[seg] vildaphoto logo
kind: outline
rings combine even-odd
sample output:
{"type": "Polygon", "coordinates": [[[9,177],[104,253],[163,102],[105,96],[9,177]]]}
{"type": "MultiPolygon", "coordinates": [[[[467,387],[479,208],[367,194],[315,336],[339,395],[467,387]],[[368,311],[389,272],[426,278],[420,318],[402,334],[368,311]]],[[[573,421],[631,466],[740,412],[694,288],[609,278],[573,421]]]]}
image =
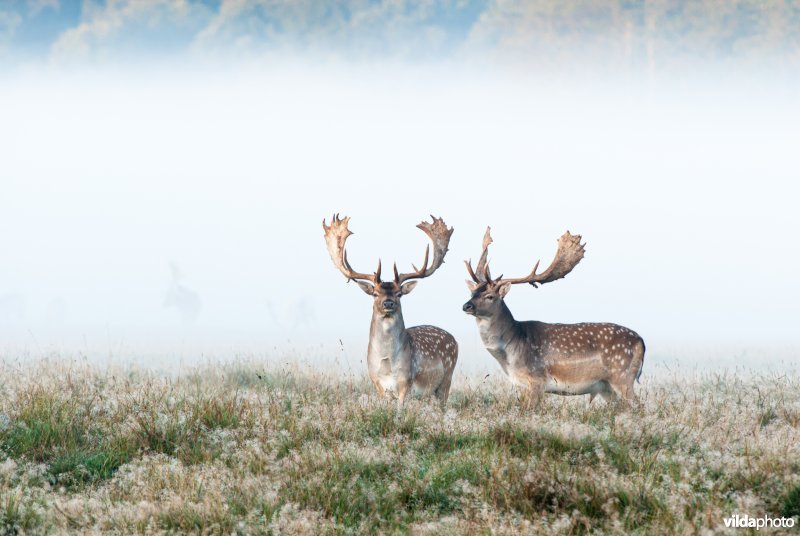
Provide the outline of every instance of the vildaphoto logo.
{"type": "Polygon", "coordinates": [[[795,518],[778,517],[774,518],[766,517],[752,517],[746,514],[742,515],[736,514],[730,517],[724,518],[724,523],[727,528],[754,528],[759,531],[762,528],[791,528],[795,526],[795,518]]]}

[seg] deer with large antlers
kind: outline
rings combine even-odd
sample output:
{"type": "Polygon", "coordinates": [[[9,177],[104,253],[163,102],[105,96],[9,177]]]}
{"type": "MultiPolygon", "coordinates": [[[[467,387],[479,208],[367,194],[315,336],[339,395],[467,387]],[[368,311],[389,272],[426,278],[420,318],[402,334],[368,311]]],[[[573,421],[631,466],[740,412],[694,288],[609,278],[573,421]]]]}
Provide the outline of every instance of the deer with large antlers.
{"type": "Polygon", "coordinates": [[[426,250],[422,267],[409,273],[399,273],[395,262],[392,281],[381,281],[381,261],[373,274],[355,272],[348,261],[345,242],[352,233],[348,228],[349,217],[340,218],[335,214],[328,226],[323,219],[323,226],[328,251],[334,264],[349,281],[353,280],[368,295],[373,297],[373,309],[367,357],[368,373],[379,395],[397,398],[402,405],[410,392],[436,396],[444,407],[447,400],[453,373],[458,358],[458,346],[453,336],[446,331],[434,326],[427,325],[405,328],[400,302],[401,297],[411,292],[421,279],[431,276],[443,263],[453,229],[448,229],[443,220],[433,217],[433,223],[423,222],[416,226],[426,233],[433,244],[433,258],[429,265],[429,246],[426,250]]]}
{"type": "Polygon", "coordinates": [[[471,261],[465,261],[471,280],[466,281],[472,296],[463,306],[464,312],[475,317],[483,343],[515,385],[522,387],[534,401],[539,401],[544,393],[567,395],[590,394],[590,403],[597,394],[609,402],[621,398],[627,403],[635,398],[633,384],[641,374],[645,350],[643,339],[630,329],[614,324],[604,323],[554,324],[535,321],[516,321],[504,300],[512,285],[526,283],[535,287],[561,279],[571,272],[584,256],[585,251],[579,235],[572,235],[568,231],[559,239],[557,253],[550,266],[543,273],[537,273],[539,261],[528,276],[520,278],[491,278],[488,262],[488,247],[493,242],[488,227],[483,242],[483,249],[476,268],[472,267],[471,261]]]}

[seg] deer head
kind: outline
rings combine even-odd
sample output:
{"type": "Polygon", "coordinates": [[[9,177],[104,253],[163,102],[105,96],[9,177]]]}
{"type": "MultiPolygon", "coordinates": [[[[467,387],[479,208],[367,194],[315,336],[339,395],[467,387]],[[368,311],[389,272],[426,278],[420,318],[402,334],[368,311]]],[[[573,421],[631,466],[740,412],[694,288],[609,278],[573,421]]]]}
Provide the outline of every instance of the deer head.
{"type": "Polygon", "coordinates": [[[554,259],[548,268],[540,274],[536,274],[539,266],[538,260],[529,275],[521,278],[505,278],[501,276],[495,279],[491,277],[488,260],[488,248],[492,240],[488,226],[483,241],[481,256],[474,270],[470,261],[464,261],[471,279],[467,281],[467,285],[472,295],[470,300],[464,304],[462,310],[468,314],[480,317],[494,315],[513,284],[530,283],[535,289],[538,284],[545,284],[562,278],[571,272],[584,256],[585,252],[580,235],[573,235],[568,231],[559,239],[557,252],[554,259]]]}
{"type": "Polygon", "coordinates": [[[395,262],[393,269],[393,279],[389,281],[381,281],[381,262],[379,258],[376,271],[371,274],[355,272],[348,261],[345,246],[347,238],[353,234],[348,228],[349,217],[340,218],[336,213],[328,226],[323,219],[323,226],[328,251],[334,264],[348,280],[354,280],[363,291],[374,298],[373,308],[376,312],[385,316],[394,315],[400,311],[400,298],[413,290],[420,279],[431,276],[443,263],[453,229],[449,229],[442,219],[432,216],[432,223],[422,222],[416,226],[427,234],[433,244],[433,260],[429,263],[430,246],[426,247],[423,263],[419,270],[413,265],[413,272],[399,273],[395,262]]]}

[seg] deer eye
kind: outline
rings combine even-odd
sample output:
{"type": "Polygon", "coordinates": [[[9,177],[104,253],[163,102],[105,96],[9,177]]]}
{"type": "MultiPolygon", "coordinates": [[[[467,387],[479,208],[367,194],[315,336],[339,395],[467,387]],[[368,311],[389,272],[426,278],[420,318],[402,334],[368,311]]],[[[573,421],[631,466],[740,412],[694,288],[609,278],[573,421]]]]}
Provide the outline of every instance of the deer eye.
{"type": "Polygon", "coordinates": [[[487,295],[483,298],[486,299],[487,301],[491,301],[495,298],[494,297],[493,295],[487,295]]]}

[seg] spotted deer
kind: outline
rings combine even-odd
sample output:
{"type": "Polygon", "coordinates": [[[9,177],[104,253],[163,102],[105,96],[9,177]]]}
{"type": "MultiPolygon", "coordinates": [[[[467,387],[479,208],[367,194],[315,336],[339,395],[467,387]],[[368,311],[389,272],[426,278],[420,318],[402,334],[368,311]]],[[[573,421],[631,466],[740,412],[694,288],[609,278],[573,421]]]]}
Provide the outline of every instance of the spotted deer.
{"type": "Polygon", "coordinates": [[[466,281],[472,297],[463,306],[464,312],[475,317],[481,338],[485,346],[514,384],[526,390],[533,402],[539,401],[544,393],[564,395],[590,395],[589,403],[598,395],[610,402],[621,398],[627,403],[635,399],[633,384],[641,375],[645,350],[643,339],[630,329],[611,323],[554,324],[535,321],[516,321],[504,300],[513,284],[529,283],[534,287],[563,278],[581,261],[585,252],[580,235],[571,235],[568,230],[559,240],[557,252],[550,266],[542,273],[537,273],[538,261],[529,275],[519,278],[491,278],[487,257],[492,238],[488,227],[483,240],[481,256],[474,270],[471,261],[465,261],[471,280],[466,281]]]}
{"type": "Polygon", "coordinates": [[[453,373],[458,357],[458,346],[453,336],[443,329],[429,325],[405,328],[401,306],[401,297],[411,292],[417,284],[417,280],[431,276],[443,263],[453,229],[448,229],[443,220],[433,217],[433,223],[423,222],[416,226],[426,233],[433,244],[433,259],[429,266],[429,245],[426,249],[422,267],[409,273],[399,273],[395,262],[392,281],[381,281],[381,260],[373,274],[355,272],[349,264],[344,243],[352,233],[348,228],[349,217],[340,218],[334,215],[329,226],[323,221],[326,244],[333,263],[349,281],[354,280],[367,295],[374,297],[367,358],[368,373],[379,395],[397,398],[401,406],[410,392],[436,396],[443,406],[447,401],[453,373]]]}

